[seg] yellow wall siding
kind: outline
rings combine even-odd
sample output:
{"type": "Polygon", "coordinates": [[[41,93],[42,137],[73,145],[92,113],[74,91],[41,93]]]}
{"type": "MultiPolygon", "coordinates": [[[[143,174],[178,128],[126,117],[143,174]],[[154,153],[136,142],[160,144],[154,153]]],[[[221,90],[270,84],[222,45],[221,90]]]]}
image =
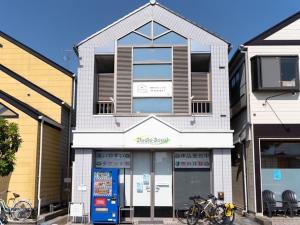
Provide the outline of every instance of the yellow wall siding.
{"type": "Polygon", "coordinates": [[[45,90],[51,93],[64,101],[71,106],[72,92],[72,78],[66,75],[60,71],[26,51],[22,49],[16,45],[1,37],[0,38],[0,43],[4,46],[0,50],[0,63],[22,76],[26,79],[39,86],[45,90]]]}
{"type": "Polygon", "coordinates": [[[0,72],[0,84],[4,84],[6,85],[1,85],[1,90],[18,99],[27,104],[51,118],[59,123],[61,122],[61,110],[62,106],[60,106],[49,99],[36,92],[27,86],[16,80],[5,73],[1,71],[0,72]]]}
{"type": "MultiPolygon", "coordinates": [[[[22,198],[28,199],[35,207],[35,203],[36,173],[36,161],[37,145],[38,125],[38,121],[37,121],[8,103],[0,99],[0,103],[1,103],[8,107],[19,115],[19,118],[11,118],[6,120],[17,123],[19,127],[20,134],[23,141],[20,148],[16,154],[16,165],[14,171],[8,177],[4,177],[0,178],[0,191],[9,190],[17,193],[21,195],[21,199],[22,198]]],[[[8,199],[12,197],[12,194],[8,194],[8,196],[0,196],[8,199]]]]}
{"type": "Polygon", "coordinates": [[[61,175],[62,167],[67,165],[61,165],[60,139],[61,131],[53,128],[45,124],[44,123],[43,146],[42,171],[41,190],[41,198],[42,200],[41,205],[47,205],[51,203],[55,203],[60,202],[61,196],[61,182],[62,180],[61,175]]]}

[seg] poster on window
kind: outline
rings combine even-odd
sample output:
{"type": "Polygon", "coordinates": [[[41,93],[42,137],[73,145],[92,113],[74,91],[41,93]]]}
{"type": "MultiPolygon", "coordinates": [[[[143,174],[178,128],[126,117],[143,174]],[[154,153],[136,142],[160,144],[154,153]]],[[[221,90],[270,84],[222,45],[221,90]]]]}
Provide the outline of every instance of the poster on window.
{"type": "Polygon", "coordinates": [[[206,168],[204,169],[210,168],[210,153],[208,152],[175,152],[174,157],[174,167],[177,168],[206,168]]]}
{"type": "Polygon", "coordinates": [[[96,152],[96,167],[99,168],[130,168],[131,164],[131,156],[130,152],[96,152]]]}

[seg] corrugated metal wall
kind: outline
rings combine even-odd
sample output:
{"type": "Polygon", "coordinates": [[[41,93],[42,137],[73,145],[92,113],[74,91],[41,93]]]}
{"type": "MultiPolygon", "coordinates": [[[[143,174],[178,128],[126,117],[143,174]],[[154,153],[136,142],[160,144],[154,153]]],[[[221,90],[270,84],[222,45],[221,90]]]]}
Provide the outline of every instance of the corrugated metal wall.
{"type": "Polygon", "coordinates": [[[189,112],[189,87],[188,76],[189,72],[188,69],[189,69],[188,62],[188,47],[182,46],[175,46],[173,49],[173,112],[176,114],[188,114],[189,112]]]}
{"type": "Polygon", "coordinates": [[[131,96],[132,74],[132,48],[130,47],[118,47],[117,56],[117,89],[116,103],[117,101],[116,108],[116,112],[119,113],[131,113],[131,100],[132,96],[131,96]]]}
{"type": "Polygon", "coordinates": [[[209,73],[201,72],[192,72],[191,77],[191,83],[192,81],[191,87],[191,91],[193,97],[194,95],[194,100],[210,100],[209,85],[209,73]]]}
{"type": "Polygon", "coordinates": [[[114,74],[112,73],[102,73],[97,75],[98,77],[98,100],[101,101],[109,101],[111,97],[114,97],[114,74]]]}

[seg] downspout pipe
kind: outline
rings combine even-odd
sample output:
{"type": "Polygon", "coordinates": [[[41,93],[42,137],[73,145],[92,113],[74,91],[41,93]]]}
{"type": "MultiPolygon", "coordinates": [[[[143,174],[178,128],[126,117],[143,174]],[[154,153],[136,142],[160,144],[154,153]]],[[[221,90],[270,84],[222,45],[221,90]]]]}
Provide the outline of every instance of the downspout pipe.
{"type": "MultiPolygon", "coordinates": [[[[245,60],[245,65],[246,85],[246,91],[247,111],[247,124],[245,128],[246,129],[250,128],[251,132],[253,132],[253,128],[251,123],[250,108],[250,90],[249,86],[250,84],[249,71],[248,52],[248,47],[243,45],[240,45],[239,49],[242,54],[244,54],[245,60]]],[[[248,196],[247,177],[247,173],[246,154],[246,141],[243,141],[243,143],[239,142],[243,145],[243,174],[244,180],[243,178],[244,190],[245,208],[243,213],[248,213],[248,196]]],[[[252,136],[251,134],[251,138],[252,140],[252,136]]]]}
{"type": "Polygon", "coordinates": [[[41,195],[41,181],[42,167],[42,163],[43,145],[43,128],[45,120],[46,119],[42,116],[39,116],[39,120],[41,120],[40,127],[40,133],[39,150],[39,159],[38,176],[38,201],[37,218],[41,217],[40,216],[41,206],[41,200],[42,202],[41,195]]]}

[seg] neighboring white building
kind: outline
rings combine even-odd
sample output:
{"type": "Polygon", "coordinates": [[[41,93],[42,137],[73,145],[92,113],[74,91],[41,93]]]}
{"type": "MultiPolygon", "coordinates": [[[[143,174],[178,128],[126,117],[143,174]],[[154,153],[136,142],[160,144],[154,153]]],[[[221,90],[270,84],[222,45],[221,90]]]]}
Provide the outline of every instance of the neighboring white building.
{"type": "Polygon", "coordinates": [[[232,131],[230,125],[228,74],[228,59],[229,43],[221,38],[154,1],[145,5],[82,41],[75,47],[79,58],[77,98],[77,115],[76,128],[73,132],[73,147],[75,154],[73,165],[73,179],[72,202],[84,202],[86,212],[90,211],[91,187],[91,170],[95,167],[115,167],[120,168],[121,207],[134,207],[134,216],[139,217],[173,217],[175,208],[182,208],[189,196],[196,195],[206,196],[211,193],[216,195],[224,193],[225,201],[232,201],[231,166],[232,131]]]}
{"type": "Polygon", "coordinates": [[[292,16],[247,42],[237,51],[230,62],[230,86],[231,108],[231,127],[234,131],[234,140],[235,148],[233,152],[233,201],[250,212],[257,213],[263,213],[263,205],[262,192],[267,189],[274,192],[277,200],[281,200],[283,191],[292,190],[300,197],[300,183],[297,179],[300,169],[300,119],[299,74],[300,36],[300,11],[292,16]]]}

